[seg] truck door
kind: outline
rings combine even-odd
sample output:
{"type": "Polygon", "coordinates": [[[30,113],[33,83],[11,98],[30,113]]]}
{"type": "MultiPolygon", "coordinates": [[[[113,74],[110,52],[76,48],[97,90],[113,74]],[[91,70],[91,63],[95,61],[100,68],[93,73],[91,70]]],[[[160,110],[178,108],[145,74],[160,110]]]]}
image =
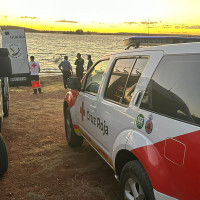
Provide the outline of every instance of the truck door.
{"type": "Polygon", "coordinates": [[[93,140],[92,132],[94,134],[95,134],[97,125],[97,113],[96,106],[97,104],[100,85],[103,78],[104,73],[109,61],[109,59],[105,59],[107,60],[102,60],[97,63],[89,72],[84,82],[84,86],[83,90],[79,93],[79,96],[77,100],[76,111],[77,123],[85,137],[89,140],[93,140]]]}
{"type": "Polygon", "coordinates": [[[153,68],[155,68],[160,60],[162,56],[162,52],[136,52],[136,55],[120,57],[116,58],[115,64],[112,68],[109,76],[106,84],[104,84],[103,92],[101,92],[105,94],[100,96],[100,100],[98,101],[97,110],[98,118],[100,118],[103,125],[103,129],[96,129],[96,138],[97,142],[101,149],[108,158],[112,158],[112,153],[114,144],[119,134],[123,133],[127,134],[132,131],[133,131],[136,119],[138,108],[137,101],[141,100],[141,97],[149,81],[148,74],[153,73],[153,68]]]}

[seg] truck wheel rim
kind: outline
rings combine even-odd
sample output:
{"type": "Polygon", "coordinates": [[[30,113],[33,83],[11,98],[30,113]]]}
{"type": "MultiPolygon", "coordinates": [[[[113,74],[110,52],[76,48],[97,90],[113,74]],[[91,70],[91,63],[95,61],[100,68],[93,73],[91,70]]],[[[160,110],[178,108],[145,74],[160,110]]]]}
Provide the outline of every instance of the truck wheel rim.
{"type": "Polygon", "coordinates": [[[127,200],[145,200],[145,196],[141,186],[139,182],[132,178],[130,178],[126,181],[125,188],[124,199],[127,200]]]}

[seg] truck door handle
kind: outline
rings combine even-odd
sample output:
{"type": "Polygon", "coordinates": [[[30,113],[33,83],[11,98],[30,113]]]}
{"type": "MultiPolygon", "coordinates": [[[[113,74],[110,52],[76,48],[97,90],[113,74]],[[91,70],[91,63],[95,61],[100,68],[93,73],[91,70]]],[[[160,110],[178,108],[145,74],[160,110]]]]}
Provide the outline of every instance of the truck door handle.
{"type": "Polygon", "coordinates": [[[96,106],[91,104],[90,105],[90,106],[92,110],[93,113],[96,109],[96,106]]]}
{"type": "Polygon", "coordinates": [[[135,105],[137,106],[142,95],[142,91],[139,91],[137,94],[134,104],[135,105]]]}

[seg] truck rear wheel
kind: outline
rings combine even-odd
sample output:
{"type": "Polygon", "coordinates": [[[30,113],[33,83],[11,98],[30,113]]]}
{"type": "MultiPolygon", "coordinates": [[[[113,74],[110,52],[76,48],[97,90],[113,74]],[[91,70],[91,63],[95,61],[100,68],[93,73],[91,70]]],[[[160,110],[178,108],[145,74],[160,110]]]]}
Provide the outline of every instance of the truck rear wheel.
{"type": "Polygon", "coordinates": [[[6,145],[2,136],[2,134],[0,134],[0,176],[1,176],[7,171],[8,165],[8,156],[7,152],[6,145]]]}
{"type": "Polygon", "coordinates": [[[133,199],[144,200],[155,200],[153,189],[147,174],[145,170],[141,164],[138,160],[134,160],[136,161],[131,161],[124,165],[120,178],[120,199],[123,200],[129,200],[133,199]]]}
{"type": "Polygon", "coordinates": [[[78,136],[75,132],[73,127],[71,117],[69,108],[67,108],[69,107],[65,108],[64,116],[65,124],[65,132],[67,141],[69,145],[69,146],[74,147],[78,147],[82,145],[83,141],[84,140],[82,136],[78,136]]]}

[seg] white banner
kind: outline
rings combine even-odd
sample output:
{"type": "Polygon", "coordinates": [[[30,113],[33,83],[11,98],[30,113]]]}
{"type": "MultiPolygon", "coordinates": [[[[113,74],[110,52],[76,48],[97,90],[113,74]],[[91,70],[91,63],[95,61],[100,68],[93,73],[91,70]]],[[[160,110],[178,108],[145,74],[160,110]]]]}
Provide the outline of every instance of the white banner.
{"type": "Polygon", "coordinates": [[[29,66],[26,41],[25,33],[24,29],[12,29],[10,30],[3,30],[2,33],[2,47],[7,48],[9,52],[12,64],[12,73],[15,74],[20,74],[29,73],[29,66]]]}

